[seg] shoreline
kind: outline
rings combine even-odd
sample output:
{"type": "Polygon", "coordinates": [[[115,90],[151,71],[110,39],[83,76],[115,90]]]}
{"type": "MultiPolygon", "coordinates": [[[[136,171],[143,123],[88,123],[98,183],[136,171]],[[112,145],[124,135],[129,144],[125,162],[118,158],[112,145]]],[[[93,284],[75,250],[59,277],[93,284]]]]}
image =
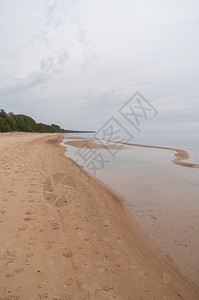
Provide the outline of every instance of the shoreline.
{"type": "MultiPolygon", "coordinates": [[[[172,266],[174,266],[176,270],[178,270],[182,276],[187,279],[189,274],[186,274],[187,269],[183,270],[182,265],[181,266],[176,262],[174,257],[171,257],[169,253],[162,248],[158,244],[153,238],[149,236],[144,227],[139,221],[135,219],[135,217],[131,211],[129,211],[129,206],[124,198],[122,194],[121,194],[112,187],[111,187],[99,178],[94,177],[90,174],[89,176],[98,182],[101,186],[110,191],[110,194],[114,195],[116,199],[118,199],[121,205],[121,209],[124,210],[129,219],[129,222],[132,223],[132,226],[136,225],[136,228],[140,235],[148,241],[148,243],[166,258],[172,266]]],[[[84,144],[88,145],[89,148],[100,149],[117,149],[117,146],[113,145],[106,145],[98,144],[95,140],[91,138],[79,137],[71,136],[73,137],[66,137],[63,139],[69,140],[62,144],[62,146],[67,145],[79,148],[84,147],[84,144]]],[[[175,148],[163,147],[148,145],[135,144],[123,143],[125,145],[129,145],[137,147],[150,148],[165,150],[169,150],[176,151],[177,158],[175,159],[180,161],[176,163],[172,159],[172,163],[181,165],[181,160],[190,158],[189,154],[187,151],[175,148]]],[[[193,164],[187,163],[186,167],[192,168],[193,166],[198,169],[199,165],[197,164],[193,164]]],[[[190,279],[191,282],[193,282],[194,286],[199,287],[197,281],[190,279]]],[[[84,169],[84,172],[89,174],[87,170],[84,169]]],[[[76,162],[77,167],[82,168],[76,162]]],[[[65,156],[72,161],[72,158],[65,156]]],[[[129,149],[123,147],[122,150],[129,149]]],[[[119,144],[121,142],[115,142],[119,144]]],[[[65,148],[66,152],[67,152],[67,148],[65,148]]]]}
{"type": "Polygon", "coordinates": [[[114,144],[108,144],[109,145],[98,143],[93,139],[92,138],[88,138],[76,137],[77,138],[71,137],[75,140],[65,142],[66,145],[70,145],[74,147],[81,148],[86,143],[90,148],[97,149],[120,149],[122,148],[118,146],[118,148],[114,143],[124,145],[123,150],[125,149],[124,147],[127,146],[139,147],[155,149],[166,150],[172,151],[176,152],[174,157],[177,157],[172,160],[172,163],[182,166],[192,168],[199,168],[199,164],[195,163],[184,162],[184,160],[186,160],[190,159],[190,155],[189,155],[188,151],[181,149],[170,147],[161,146],[147,145],[142,144],[126,143],[118,141],[107,140],[107,141],[114,144]]]}
{"type": "MultiPolygon", "coordinates": [[[[158,247],[156,242],[151,239],[144,231],[141,225],[133,218],[132,214],[129,213],[128,206],[122,195],[120,194],[100,179],[95,177],[89,173],[84,169],[82,170],[81,166],[76,163],[72,158],[65,156],[68,159],[72,161],[81,172],[88,174],[92,179],[95,182],[108,192],[119,205],[124,215],[124,219],[128,218],[128,223],[127,227],[132,226],[136,226],[132,233],[136,231],[136,235],[142,236],[144,244],[145,242],[151,247],[151,251],[157,251],[157,255],[160,255],[163,260],[171,266],[175,271],[179,272],[180,276],[191,283],[198,290],[198,286],[191,280],[189,281],[188,277],[183,272],[179,270],[178,265],[167,255],[158,247]]],[[[199,168],[199,164],[195,164],[187,163],[181,162],[181,160],[189,159],[190,157],[188,152],[184,150],[180,149],[167,147],[148,145],[137,144],[121,143],[128,146],[134,146],[139,147],[150,148],[175,151],[177,158],[171,161],[176,164],[192,168],[199,168]]],[[[67,144],[77,148],[81,148],[84,144],[88,142],[89,147],[96,149],[103,149],[104,147],[110,149],[117,149],[117,146],[113,145],[108,145],[97,144],[94,139],[90,138],[78,137],[66,137],[65,139],[73,140],[64,143],[67,147],[67,144]]],[[[64,153],[67,153],[67,148],[64,148],[64,153]]],[[[119,144],[122,142],[114,142],[119,144]]],[[[64,139],[62,136],[62,143],[64,139]]],[[[124,147],[121,149],[125,149],[124,147]]],[[[64,147],[63,145],[60,146],[64,147]]]]}
{"type": "Polygon", "coordinates": [[[96,177],[117,192],[124,199],[123,204],[127,212],[134,221],[136,220],[141,232],[166,256],[173,262],[177,269],[199,286],[197,265],[199,257],[197,252],[198,247],[197,222],[195,218],[198,214],[197,196],[199,190],[195,188],[194,183],[197,184],[197,170],[195,171],[192,164],[188,163],[189,169],[173,166],[174,176],[169,168],[173,164],[170,150],[175,151],[180,164],[181,160],[188,159],[189,153],[181,149],[148,145],[132,144],[127,148],[126,144],[109,140],[99,141],[91,138],[67,135],[61,145],[66,145],[70,154],[65,155],[75,160],[74,152],[80,147],[84,148],[95,149],[105,149],[101,152],[105,160],[109,157],[104,153],[110,149],[117,149],[119,143],[126,145],[120,149],[123,154],[111,162],[110,166],[98,173],[96,177]],[[141,167],[137,165],[133,167],[125,165],[126,161],[139,161],[139,157],[133,154],[134,149],[138,153],[144,151],[145,155],[143,159],[151,163],[150,167],[155,164],[152,172],[146,163],[141,167]],[[165,160],[164,169],[158,169],[157,165],[163,161],[156,159],[154,155],[148,159],[148,153],[154,153],[168,153],[165,160]],[[181,181],[185,180],[184,185],[180,184],[178,180],[180,175],[181,181]],[[194,171],[190,180],[185,174],[191,175],[192,169],[194,171]],[[121,168],[119,175],[114,174],[121,168]],[[132,155],[125,153],[127,149],[132,155]],[[131,172],[133,168],[135,175],[131,172]],[[147,181],[150,181],[150,188],[147,181]],[[189,182],[193,185],[189,187],[189,182]]]}
{"type": "MultiPolygon", "coordinates": [[[[115,299],[197,299],[199,292],[196,286],[182,275],[166,257],[143,236],[135,222],[129,219],[116,194],[94,177],[89,183],[85,174],[79,175],[80,167],[75,163],[71,166],[71,159],[64,156],[66,149],[59,145],[62,138],[56,134],[41,134],[37,136],[33,134],[19,134],[15,141],[4,141],[1,160],[2,170],[0,174],[2,185],[1,203],[4,210],[1,226],[3,248],[0,253],[2,260],[0,276],[2,299],[6,299],[7,291],[12,290],[11,294],[24,300],[31,295],[42,299],[68,295],[68,299],[115,299]],[[55,208],[45,201],[42,194],[42,190],[46,177],[56,172],[60,173],[64,172],[73,177],[77,185],[77,197],[65,207],[55,208]],[[28,289],[26,285],[18,287],[27,280],[34,283],[28,289]],[[11,262],[7,266],[4,260],[10,261],[10,254],[16,251],[11,262]],[[34,258],[27,258],[26,264],[24,258],[31,251],[34,258]],[[12,183],[14,179],[19,181],[16,185],[12,183]],[[19,268],[24,269],[20,274],[19,268]]],[[[3,138],[0,134],[0,143],[3,138]]]]}

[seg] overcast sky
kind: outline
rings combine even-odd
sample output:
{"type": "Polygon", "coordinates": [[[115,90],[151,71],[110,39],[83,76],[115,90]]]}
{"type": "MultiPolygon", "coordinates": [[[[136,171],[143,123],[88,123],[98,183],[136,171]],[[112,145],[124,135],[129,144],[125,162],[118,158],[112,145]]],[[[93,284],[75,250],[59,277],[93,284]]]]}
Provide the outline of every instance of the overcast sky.
{"type": "Polygon", "coordinates": [[[65,0],[0,0],[0,107],[6,110],[31,115],[37,122],[56,123],[67,129],[98,129],[109,117],[117,115],[118,110],[132,94],[138,91],[159,111],[158,115],[153,125],[161,129],[195,131],[199,130],[199,0],[65,0]]]}

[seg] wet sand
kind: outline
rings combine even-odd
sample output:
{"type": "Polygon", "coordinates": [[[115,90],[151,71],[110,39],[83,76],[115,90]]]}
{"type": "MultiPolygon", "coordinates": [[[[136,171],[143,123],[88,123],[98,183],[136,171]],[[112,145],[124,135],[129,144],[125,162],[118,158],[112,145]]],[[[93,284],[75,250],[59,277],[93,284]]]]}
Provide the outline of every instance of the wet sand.
{"type": "Polygon", "coordinates": [[[199,246],[198,232],[199,228],[198,219],[199,214],[198,199],[199,190],[198,179],[198,166],[188,152],[177,147],[169,147],[135,144],[117,142],[109,140],[95,140],[85,137],[71,137],[66,135],[64,142],[67,146],[66,156],[78,161],[82,163],[81,157],[77,155],[79,147],[88,147],[88,151],[94,147],[102,156],[104,160],[108,162],[101,170],[98,170],[96,176],[109,186],[122,195],[124,207],[134,220],[138,222],[143,234],[147,235],[164,253],[169,259],[173,261],[184,274],[195,282],[199,287],[199,271],[198,266],[199,258],[199,254],[198,250],[199,246]],[[111,161],[109,151],[120,144],[124,146],[111,161]],[[172,160],[174,153],[176,158],[172,160]],[[184,159],[190,159],[184,163],[184,159]]]}
{"type": "Polygon", "coordinates": [[[141,233],[137,224],[131,220],[122,208],[119,196],[107,189],[104,185],[94,178],[89,181],[87,175],[75,164],[64,156],[65,148],[59,146],[61,139],[55,134],[0,134],[0,184],[1,188],[0,203],[0,234],[1,238],[0,253],[0,300],[33,299],[50,299],[54,300],[63,299],[156,299],[198,299],[199,292],[196,286],[182,275],[170,261],[141,233]],[[54,179],[53,175],[58,173],[65,174],[74,180],[76,187],[75,197],[69,197],[68,202],[62,197],[63,185],[58,189],[58,184],[54,186],[56,194],[60,195],[59,200],[52,202],[50,197],[43,197],[48,192],[52,196],[52,186],[47,184],[46,178],[54,179]]]}
{"type": "Polygon", "coordinates": [[[89,148],[98,149],[107,149],[105,148],[112,149],[121,149],[121,146],[116,146],[119,144],[123,146],[122,149],[124,150],[126,146],[130,146],[147,148],[165,150],[169,150],[175,152],[175,156],[176,158],[172,160],[173,163],[179,165],[186,167],[197,168],[199,168],[199,164],[186,162],[183,160],[187,160],[191,158],[188,152],[184,150],[175,148],[158,146],[148,145],[129,143],[123,143],[119,141],[105,140],[106,144],[99,144],[96,140],[91,138],[75,137],[69,137],[69,139],[75,139],[75,141],[69,141],[65,142],[66,145],[70,145],[79,148],[83,147],[87,144],[89,148]]]}

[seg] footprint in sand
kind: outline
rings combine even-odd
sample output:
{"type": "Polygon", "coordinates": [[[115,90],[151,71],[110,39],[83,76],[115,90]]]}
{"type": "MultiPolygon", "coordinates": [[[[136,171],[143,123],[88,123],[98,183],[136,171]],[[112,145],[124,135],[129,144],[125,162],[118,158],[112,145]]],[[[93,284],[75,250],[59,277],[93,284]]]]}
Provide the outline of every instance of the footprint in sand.
{"type": "Polygon", "coordinates": [[[22,273],[24,270],[24,268],[19,267],[15,269],[15,273],[18,275],[22,273]]]}
{"type": "Polygon", "coordinates": [[[65,294],[61,296],[56,296],[51,299],[53,300],[72,300],[72,296],[68,294],[65,294]]]}
{"type": "Polygon", "coordinates": [[[7,260],[6,265],[7,266],[9,264],[14,262],[16,258],[16,254],[15,251],[14,251],[7,249],[4,251],[3,251],[2,255],[3,259],[7,260]]]}
{"type": "Polygon", "coordinates": [[[33,247],[35,244],[35,240],[38,238],[36,237],[26,236],[24,240],[25,243],[27,247],[33,247]]]}
{"type": "Polygon", "coordinates": [[[69,294],[65,294],[61,296],[61,300],[72,300],[72,296],[69,294]]]}
{"type": "Polygon", "coordinates": [[[38,297],[41,299],[48,299],[48,293],[44,293],[46,294],[38,294],[38,297]]]}
{"type": "Polygon", "coordinates": [[[39,231],[37,232],[42,232],[46,230],[46,229],[39,226],[37,226],[32,229],[39,231]]]}
{"type": "Polygon", "coordinates": [[[4,287],[0,287],[0,296],[4,296],[6,292],[6,288],[4,287]]]}
{"type": "Polygon", "coordinates": [[[35,213],[34,211],[27,211],[26,210],[25,215],[31,215],[35,213]]]}
{"type": "Polygon", "coordinates": [[[10,272],[6,274],[6,277],[9,278],[13,277],[15,275],[14,272],[10,272]]]}
{"type": "Polygon", "coordinates": [[[28,190],[28,193],[35,193],[35,191],[33,190],[28,190]]]}
{"type": "Polygon", "coordinates": [[[14,194],[14,191],[13,190],[9,190],[8,193],[12,195],[14,194]]]}
{"type": "Polygon", "coordinates": [[[21,224],[18,228],[18,231],[25,231],[28,227],[28,225],[26,224],[22,225],[21,224]]]}
{"type": "Polygon", "coordinates": [[[32,219],[28,217],[24,217],[22,218],[26,221],[28,221],[32,220],[32,219]]]}
{"type": "Polygon", "coordinates": [[[31,252],[24,255],[28,258],[29,258],[35,255],[31,252]]]}
{"type": "Polygon", "coordinates": [[[31,199],[27,202],[35,202],[35,200],[33,199],[31,199]]]}
{"type": "Polygon", "coordinates": [[[10,296],[5,296],[0,298],[0,300],[20,300],[20,297],[15,295],[8,295],[10,296]]]}
{"type": "Polygon", "coordinates": [[[52,229],[57,230],[59,229],[59,224],[57,222],[53,222],[51,223],[52,229]]]}
{"type": "Polygon", "coordinates": [[[108,291],[113,289],[113,286],[109,283],[108,282],[104,282],[103,284],[102,282],[102,288],[104,291],[108,291]]]}
{"type": "Polygon", "coordinates": [[[115,238],[116,239],[118,243],[122,243],[123,241],[122,242],[122,237],[117,234],[114,234],[115,238]]]}
{"type": "Polygon", "coordinates": [[[52,227],[52,229],[57,230],[58,230],[60,225],[55,219],[56,218],[51,218],[49,221],[52,227]]]}
{"type": "Polygon", "coordinates": [[[56,242],[54,241],[47,241],[44,246],[45,251],[46,250],[50,250],[53,246],[53,244],[56,242]]]}
{"type": "Polygon", "coordinates": [[[73,256],[73,252],[72,252],[68,250],[66,250],[63,254],[64,257],[67,258],[71,258],[73,256]]]}
{"type": "Polygon", "coordinates": [[[64,287],[71,286],[72,285],[74,281],[72,277],[69,277],[65,279],[64,282],[64,287]]]}
{"type": "Polygon", "coordinates": [[[40,282],[37,286],[38,288],[42,288],[46,286],[48,284],[45,282],[40,282]]]}

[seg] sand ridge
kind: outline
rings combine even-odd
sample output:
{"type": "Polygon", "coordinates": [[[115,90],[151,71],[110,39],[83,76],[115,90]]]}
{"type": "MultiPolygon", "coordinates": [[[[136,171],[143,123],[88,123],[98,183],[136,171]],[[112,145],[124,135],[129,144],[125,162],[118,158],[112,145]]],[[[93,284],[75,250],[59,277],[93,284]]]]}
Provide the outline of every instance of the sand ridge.
{"type": "Polygon", "coordinates": [[[122,148],[123,150],[128,149],[126,146],[149,148],[155,149],[166,150],[174,151],[175,153],[176,158],[172,160],[173,163],[181,166],[195,168],[199,168],[199,164],[186,162],[183,160],[187,160],[191,158],[188,152],[184,150],[170,147],[157,146],[151,145],[147,145],[130,143],[126,143],[119,141],[108,140],[104,140],[104,144],[100,143],[99,144],[97,140],[90,138],[74,137],[70,138],[71,139],[77,139],[74,141],[69,141],[65,142],[66,145],[70,145],[79,148],[83,147],[86,145],[91,148],[96,149],[107,149],[105,148],[112,149],[121,149],[121,147],[122,146],[117,146],[118,144],[123,145],[125,146],[123,147],[122,148]]]}
{"type": "Polygon", "coordinates": [[[22,134],[0,135],[0,184],[1,188],[0,203],[0,234],[1,238],[0,251],[0,300],[14,300],[50,299],[55,300],[78,299],[133,299],[198,299],[199,294],[197,288],[180,274],[173,266],[140,232],[136,224],[131,221],[122,208],[118,197],[108,190],[98,181],[93,179],[89,182],[85,173],[80,171],[79,167],[64,156],[65,148],[58,146],[61,140],[57,134],[22,134]],[[69,174],[75,180],[77,188],[77,195],[70,203],[63,207],[55,207],[45,200],[43,193],[43,188],[47,178],[60,173],[69,174]]]}

